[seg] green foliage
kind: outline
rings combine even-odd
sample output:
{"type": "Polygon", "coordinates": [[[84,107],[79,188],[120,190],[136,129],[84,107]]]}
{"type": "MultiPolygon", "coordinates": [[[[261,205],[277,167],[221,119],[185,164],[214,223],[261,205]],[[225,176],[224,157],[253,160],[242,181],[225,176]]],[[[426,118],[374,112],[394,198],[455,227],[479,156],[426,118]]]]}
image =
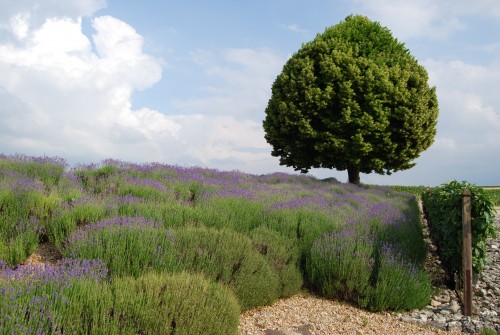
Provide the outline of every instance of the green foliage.
{"type": "Polygon", "coordinates": [[[74,169],[73,173],[79,180],[83,186],[84,190],[92,194],[115,194],[123,181],[120,177],[121,170],[117,165],[104,163],[101,167],[91,166],[86,167],[82,166],[74,169]]]}
{"type": "MultiPolygon", "coordinates": [[[[427,253],[427,249],[424,238],[420,216],[420,212],[417,201],[412,198],[403,198],[399,209],[404,215],[404,219],[400,219],[387,223],[382,224],[376,219],[371,221],[372,229],[382,243],[387,243],[396,248],[403,258],[412,263],[421,265],[424,264],[427,253]]],[[[393,203],[397,202],[393,199],[393,203]]]]}
{"type": "Polygon", "coordinates": [[[432,189],[422,195],[423,202],[425,211],[428,217],[431,233],[433,237],[437,242],[441,258],[450,274],[460,273],[462,268],[462,241],[463,237],[462,228],[462,193],[465,188],[469,189],[471,193],[471,203],[472,207],[471,211],[472,245],[472,257],[473,269],[476,273],[481,274],[486,260],[486,238],[496,236],[496,229],[494,223],[494,210],[493,203],[483,188],[464,182],[452,181],[448,183],[432,189]]]}
{"type": "Polygon", "coordinates": [[[97,222],[97,221],[106,217],[107,213],[105,203],[96,199],[88,198],[80,198],[69,202],[62,206],[57,207],[54,213],[52,220],[47,221],[44,228],[49,241],[53,242],[58,248],[62,248],[64,240],[79,226],[82,226],[97,222]]]}
{"type": "Polygon", "coordinates": [[[340,170],[348,170],[350,182],[359,183],[359,172],[381,174],[408,169],[415,165],[412,161],[432,144],[436,131],[438,106],[435,89],[428,86],[428,76],[426,71],[409,52],[405,45],[394,38],[389,30],[363,16],[349,16],[342,22],[325,30],[312,41],[304,44],[287,62],[272,86],[272,96],[266,109],[266,117],[263,124],[266,133],[265,138],[273,147],[272,155],[280,157],[280,164],[305,172],[312,168],[334,168],[340,170]]]}
{"type": "Polygon", "coordinates": [[[129,195],[140,198],[145,199],[162,201],[166,201],[171,200],[171,195],[164,190],[155,188],[151,186],[145,185],[138,185],[129,183],[122,184],[117,192],[118,195],[123,196],[129,195]]]}
{"type": "MultiPolygon", "coordinates": [[[[302,255],[307,254],[315,240],[324,234],[337,228],[338,224],[342,222],[340,215],[338,217],[334,216],[328,215],[321,211],[304,208],[287,208],[273,211],[265,225],[270,229],[290,238],[294,238],[298,240],[300,250],[302,255]]],[[[343,208],[347,213],[349,209],[343,208]]]]}
{"type": "Polygon", "coordinates": [[[378,265],[376,269],[376,284],[371,288],[370,297],[369,308],[375,311],[390,310],[409,310],[421,308],[429,304],[432,285],[429,276],[421,269],[406,261],[398,255],[393,254],[392,250],[382,249],[378,265]]]}
{"type": "Polygon", "coordinates": [[[378,236],[378,230],[369,225],[361,225],[356,227],[346,226],[334,232],[326,234],[315,241],[307,260],[306,271],[308,280],[312,287],[326,297],[352,302],[360,306],[374,311],[389,310],[406,310],[424,307],[428,304],[432,288],[431,281],[420,264],[410,262],[397,246],[383,242],[384,236],[378,236]]]}
{"type": "Polygon", "coordinates": [[[487,328],[483,328],[480,333],[480,335],[498,335],[499,333],[494,330],[495,329],[487,328]]]}
{"type": "Polygon", "coordinates": [[[36,248],[44,233],[43,228],[44,223],[49,222],[52,217],[59,200],[56,194],[46,191],[44,184],[39,181],[18,173],[0,170],[0,260],[4,260],[11,264],[16,264],[26,259],[36,248]]]}
{"type": "Polygon", "coordinates": [[[495,206],[500,206],[500,188],[493,189],[491,188],[484,188],[485,191],[488,196],[491,200],[495,206]]]}
{"type": "MultiPolygon", "coordinates": [[[[419,305],[427,295],[425,276],[413,275],[412,269],[419,268],[425,252],[418,211],[414,197],[400,194],[386,187],[358,186],[281,173],[261,176],[197,168],[184,168],[153,164],[140,165],[108,160],[99,165],[81,166],[62,175],[56,184],[41,182],[42,174],[27,176],[21,166],[0,170],[0,264],[19,265],[41,241],[52,241],[65,256],[86,259],[101,258],[108,267],[110,284],[74,283],[66,299],[77,299],[69,305],[50,294],[63,291],[54,285],[37,295],[41,309],[48,301],[55,306],[52,312],[64,310],[63,322],[57,318],[33,316],[40,319],[31,325],[49,324],[53,320],[76,333],[99,333],[96,329],[108,329],[109,334],[138,333],[137,329],[162,329],[159,320],[166,320],[166,330],[174,321],[176,334],[182,332],[178,316],[170,320],[166,315],[171,312],[156,306],[157,300],[147,298],[155,294],[157,279],[140,279],[152,270],[165,276],[184,271],[203,277],[207,281],[235,295],[243,310],[271,303],[277,298],[293,295],[300,290],[304,280],[306,288],[314,288],[323,295],[350,300],[370,309],[403,309],[411,306],[410,299],[419,305]],[[364,235],[357,239],[340,234],[345,227],[359,227],[364,235]],[[400,263],[389,262],[392,258],[383,256],[383,246],[389,244],[400,263]],[[148,316],[146,311],[163,310],[165,316],[148,316]],[[413,281],[407,291],[398,291],[400,284],[413,281]],[[121,311],[120,322],[115,317],[119,298],[121,311]],[[402,305],[397,304],[392,292],[398,292],[402,305]],[[320,253],[321,242],[331,253],[320,253]],[[335,253],[333,249],[342,247],[344,251],[335,253]],[[340,262],[334,256],[339,254],[343,256],[340,262]],[[414,287],[422,294],[417,297],[414,287]],[[105,301],[99,300],[101,291],[105,301]]],[[[196,333],[198,316],[191,308],[205,302],[193,302],[184,289],[179,288],[191,305],[179,308],[194,316],[192,332],[196,333]]],[[[218,333],[233,333],[225,329],[218,333]]]]}
{"type": "Polygon", "coordinates": [[[160,275],[152,273],[136,278],[122,278],[114,280],[111,287],[115,297],[114,301],[113,320],[119,329],[119,334],[174,334],[178,335],[237,334],[240,309],[236,298],[228,288],[207,280],[202,275],[192,275],[185,273],[174,275],[160,275]]]}
{"type": "Polygon", "coordinates": [[[39,243],[39,237],[33,229],[28,230],[18,234],[14,237],[7,240],[0,239],[0,260],[4,260],[7,264],[12,265],[17,264],[27,259],[36,249],[39,243]]]}
{"type": "Polygon", "coordinates": [[[254,229],[267,220],[266,207],[261,203],[243,198],[231,197],[212,197],[192,211],[191,216],[192,220],[197,222],[198,224],[219,229],[226,228],[243,233],[247,233],[254,229]]]}
{"type": "Polygon", "coordinates": [[[426,251],[417,203],[414,197],[389,192],[381,188],[378,194],[370,192],[370,196],[378,199],[375,205],[369,206],[364,215],[350,221],[315,240],[306,259],[306,274],[309,284],[322,295],[336,299],[345,300],[371,310],[405,310],[423,307],[428,303],[431,291],[431,281],[424,271],[426,251]]]}
{"type": "Polygon", "coordinates": [[[299,269],[300,253],[299,247],[296,239],[287,238],[274,231],[264,227],[260,227],[251,232],[252,243],[259,253],[265,257],[268,262],[275,270],[278,274],[279,278],[279,285],[280,289],[279,296],[284,297],[292,296],[300,291],[303,282],[302,278],[302,274],[299,269]]]}
{"type": "Polygon", "coordinates": [[[366,227],[358,227],[354,228],[349,226],[324,235],[315,241],[306,264],[306,273],[310,284],[322,295],[328,298],[350,301],[365,307],[369,301],[370,279],[372,275],[374,246],[372,237],[367,234],[366,227]]]}
{"type": "Polygon", "coordinates": [[[392,189],[398,192],[402,193],[406,193],[414,195],[416,198],[420,199],[423,193],[428,189],[430,189],[430,187],[424,186],[388,186],[392,189]]]}
{"type": "Polygon", "coordinates": [[[151,269],[161,271],[174,272],[179,271],[180,267],[174,255],[173,233],[163,228],[153,226],[142,218],[112,218],[87,227],[79,231],[75,231],[68,239],[63,250],[63,256],[72,258],[89,259],[100,259],[105,263],[111,276],[122,276],[129,275],[137,277],[151,269]]]}
{"type": "Polygon", "coordinates": [[[191,272],[201,272],[208,278],[229,286],[238,298],[243,310],[272,303],[279,297],[279,276],[266,260],[253,246],[250,238],[230,230],[220,230],[201,228],[186,228],[175,231],[175,250],[184,269],[191,272]]]}
{"type": "Polygon", "coordinates": [[[64,174],[67,164],[64,159],[55,157],[54,158],[44,157],[33,157],[22,155],[4,156],[0,153],[0,171],[3,170],[13,171],[30,178],[39,180],[43,182],[47,188],[57,185],[62,178],[64,174]]]}
{"type": "Polygon", "coordinates": [[[0,330],[1,334],[65,334],[84,335],[88,334],[127,335],[143,334],[148,335],[158,334],[197,335],[214,334],[237,334],[240,310],[237,300],[228,288],[206,280],[203,276],[183,273],[173,275],[149,273],[136,279],[132,277],[116,278],[111,283],[92,280],[73,280],[63,285],[52,280],[26,283],[20,282],[3,283],[0,304],[1,317],[0,330]]]}

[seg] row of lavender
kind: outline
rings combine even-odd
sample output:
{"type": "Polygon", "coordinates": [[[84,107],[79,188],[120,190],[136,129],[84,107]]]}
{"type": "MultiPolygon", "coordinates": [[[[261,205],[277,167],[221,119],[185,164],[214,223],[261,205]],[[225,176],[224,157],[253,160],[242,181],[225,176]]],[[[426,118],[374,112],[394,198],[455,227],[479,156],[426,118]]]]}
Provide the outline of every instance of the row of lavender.
{"type": "MultiPolygon", "coordinates": [[[[218,286],[227,301],[237,300],[237,307],[219,310],[228,311],[223,319],[230,319],[242,309],[268,304],[280,297],[293,295],[305,286],[325,296],[350,301],[373,310],[420,308],[428,302],[431,288],[430,281],[422,270],[425,252],[417,205],[413,197],[381,187],[360,187],[306,177],[278,173],[262,176],[200,168],[188,168],[159,164],[133,164],[109,159],[97,165],[78,166],[68,171],[65,160],[58,158],[15,156],[0,156],[0,258],[3,262],[0,279],[4,296],[26,278],[36,278],[37,286],[44,282],[44,299],[54,300],[51,281],[38,276],[24,275],[23,265],[12,271],[43,241],[53,242],[66,258],[65,262],[78,262],[94,260],[106,268],[106,276],[80,289],[67,290],[81,296],[90,285],[98,285],[100,290],[116,292],[112,285],[137,285],[152,273],[173,276],[203,273],[203,279],[218,286]]],[[[11,315],[11,325],[37,325],[35,311],[15,312],[34,305],[28,301],[41,298],[39,292],[29,291],[8,296],[19,304],[13,309],[1,304],[2,315],[11,315]]],[[[64,299],[84,309],[56,308],[51,311],[59,316],[39,329],[46,333],[66,333],[57,321],[66,318],[65,311],[86,313],[81,301],[68,294],[64,299]]],[[[102,328],[106,320],[122,333],[127,333],[114,320],[116,306],[98,307],[86,322],[102,328]]],[[[173,319],[163,322],[182,334],[181,316],[170,313],[173,319]]],[[[142,328],[147,324],[163,317],[143,317],[142,328]]],[[[234,326],[232,330],[224,330],[226,334],[236,333],[235,323],[225,322],[234,326]]],[[[212,315],[213,311],[204,313],[204,323],[212,315]]],[[[186,333],[197,333],[191,327],[186,333]]],[[[135,303],[130,308],[139,310],[135,303]]]]}

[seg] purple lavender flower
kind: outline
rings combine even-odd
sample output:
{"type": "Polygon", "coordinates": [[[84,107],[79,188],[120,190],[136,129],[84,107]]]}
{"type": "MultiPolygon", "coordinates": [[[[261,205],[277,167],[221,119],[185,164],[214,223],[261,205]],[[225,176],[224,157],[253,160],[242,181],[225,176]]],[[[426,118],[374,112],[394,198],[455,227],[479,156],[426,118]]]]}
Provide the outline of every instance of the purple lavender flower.
{"type": "Polygon", "coordinates": [[[119,216],[102,220],[94,224],[91,224],[76,230],[69,236],[65,242],[65,246],[70,246],[81,241],[87,240],[90,236],[101,230],[118,229],[135,229],[154,228],[156,229],[163,228],[162,224],[152,220],[141,217],[125,217],[119,216]]]}
{"type": "Polygon", "coordinates": [[[108,271],[104,263],[98,259],[87,260],[79,259],[62,259],[55,265],[48,263],[41,265],[21,265],[15,268],[9,267],[4,264],[0,264],[0,278],[5,280],[14,281],[35,281],[58,282],[58,283],[67,282],[72,279],[82,279],[103,280],[107,275],[108,271]]]}
{"type": "Polygon", "coordinates": [[[156,189],[160,191],[166,191],[166,186],[157,180],[149,178],[133,178],[133,177],[128,179],[131,184],[136,185],[150,187],[156,189]]]}

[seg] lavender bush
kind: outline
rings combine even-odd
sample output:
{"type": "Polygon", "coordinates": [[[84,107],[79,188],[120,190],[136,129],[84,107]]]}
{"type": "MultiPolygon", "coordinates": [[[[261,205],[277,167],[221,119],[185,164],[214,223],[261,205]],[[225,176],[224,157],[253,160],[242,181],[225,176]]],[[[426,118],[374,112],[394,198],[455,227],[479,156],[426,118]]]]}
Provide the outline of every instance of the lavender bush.
{"type": "Polygon", "coordinates": [[[107,297],[100,283],[107,275],[107,269],[100,260],[84,260],[62,259],[57,266],[49,264],[42,266],[20,266],[14,269],[1,262],[0,263],[0,333],[5,334],[72,334],[63,323],[80,326],[84,331],[88,326],[89,318],[94,319],[99,313],[98,304],[92,304],[91,310],[88,301],[92,295],[95,299],[99,296],[104,304],[107,297]]]}
{"type": "Polygon", "coordinates": [[[84,227],[73,232],[66,240],[63,250],[63,255],[67,257],[89,259],[97,258],[102,260],[107,266],[112,276],[132,275],[137,277],[150,269],[170,271],[176,271],[179,267],[173,253],[173,235],[172,231],[164,229],[162,225],[156,222],[139,217],[112,217],[84,227]]]}
{"type": "MultiPolygon", "coordinates": [[[[176,166],[158,163],[138,164],[106,159],[101,164],[79,165],[65,173],[65,161],[54,159],[15,158],[2,155],[0,162],[0,258],[5,264],[16,265],[24,260],[40,241],[49,240],[62,250],[65,257],[88,259],[100,258],[109,269],[108,278],[111,283],[86,279],[70,281],[66,289],[79,294],[72,296],[69,292],[64,298],[82,302],[74,304],[65,304],[51,296],[59,288],[46,286],[44,293],[32,301],[31,321],[40,318],[39,325],[46,333],[91,332],[101,327],[115,333],[123,331],[112,317],[113,305],[102,301],[92,290],[101,291],[110,301],[117,298],[113,283],[125,275],[134,277],[123,280],[133,287],[150,271],[177,272],[185,270],[204,273],[208,281],[223,283],[238,297],[243,309],[270,303],[277,297],[291,295],[298,291],[304,281],[307,287],[329,297],[353,301],[364,307],[376,310],[415,308],[428,298],[429,282],[422,270],[425,251],[416,200],[413,196],[398,193],[387,187],[365,186],[361,187],[330,180],[321,181],[309,176],[278,173],[261,176],[232,171],[176,166]],[[60,320],[60,314],[70,319],[81,319],[83,332],[60,320]]],[[[7,282],[4,277],[0,281],[4,288],[7,282]]],[[[122,307],[139,311],[137,306],[122,307]]],[[[137,312],[122,313],[124,318],[137,312]]]]}
{"type": "Polygon", "coordinates": [[[425,249],[419,219],[413,215],[405,215],[405,211],[398,210],[393,204],[379,204],[369,207],[365,213],[361,213],[337,231],[326,234],[314,242],[307,260],[306,272],[311,285],[323,295],[334,298],[353,302],[362,307],[374,310],[400,310],[424,307],[430,299],[431,287],[430,279],[423,270],[423,263],[425,259],[425,249]]]}
{"type": "Polygon", "coordinates": [[[49,221],[46,225],[45,230],[49,240],[54,243],[57,247],[61,248],[65,239],[79,226],[83,227],[104,218],[114,211],[108,209],[106,205],[105,200],[101,200],[93,197],[81,197],[61,204],[55,211],[53,220],[49,221]]]}
{"type": "Polygon", "coordinates": [[[21,155],[8,155],[0,154],[0,170],[14,171],[29,178],[40,180],[48,187],[50,187],[58,184],[63,177],[67,164],[64,158],[56,157],[48,157],[46,156],[40,157],[21,155]]]}
{"type": "Polygon", "coordinates": [[[115,295],[113,309],[114,313],[112,321],[118,331],[116,334],[154,334],[201,335],[237,334],[240,310],[237,299],[228,287],[209,281],[202,275],[194,275],[183,273],[172,275],[150,273],[136,279],[130,278],[119,278],[112,282],[112,290],[115,295]]]}
{"type": "Polygon", "coordinates": [[[306,263],[306,272],[310,283],[321,295],[331,298],[350,301],[366,307],[370,297],[370,282],[374,265],[373,255],[374,251],[374,242],[368,226],[364,225],[350,225],[341,228],[337,231],[325,234],[314,242],[306,263]]]}
{"type": "Polygon", "coordinates": [[[53,195],[46,192],[43,183],[14,171],[6,170],[0,170],[0,260],[4,260],[11,264],[16,264],[24,260],[34,251],[37,246],[39,241],[39,237],[42,233],[42,220],[47,220],[55,205],[53,195]]]}
{"type": "Polygon", "coordinates": [[[210,279],[229,286],[238,298],[243,310],[272,303],[280,296],[279,275],[260,253],[254,247],[251,240],[246,236],[230,230],[220,230],[201,228],[186,228],[175,231],[175,251],[182,267],[186,270],[192,272],[200,272],[210,279]]]}
{"type": "Polygon", "coordinates": [[[429,303],[431,290],[432,290],[431,282],[428,276],[422,269],[422,267],[408,261],[406,257],[402,256],[391,244],[385,244],[381,248],[375,275],[376,276],[370,299],[369,308],[376,311],[387,310],[405,310],[421,308],[429,303]]]}
{"type": "Polygon", "coordinates": [[[300,291],[303,283],[302,273],[300,271],[300,250],[296,240],[284,236],[274,231],[262,226],[254,230],[250,234],[254,248],[265,257],[268,262],[274,269],[278,275],[279,283],[279,297],[285,297],[292,296],[300,291]]]}

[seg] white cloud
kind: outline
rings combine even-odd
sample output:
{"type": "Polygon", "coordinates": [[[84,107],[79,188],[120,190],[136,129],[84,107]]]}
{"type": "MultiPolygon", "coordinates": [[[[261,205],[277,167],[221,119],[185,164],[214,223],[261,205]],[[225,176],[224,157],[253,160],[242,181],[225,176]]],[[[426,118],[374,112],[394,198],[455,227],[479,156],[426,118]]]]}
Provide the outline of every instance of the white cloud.
{"type": "Polygon", "coordinates": [[[270,149],[264,138],[261,124],[251,120],[239,120],[232,116],[226,115],[218,115],[220,116],[198,114],[194,115],[176,116],[175,120],[181,124],[180,139],[186,151],[197,160],[206,165],[214,167],[222,160],[230,160],[234,163],[232,169],[243,169],[248,170],[248,165],[251,165],[260,160],[266,160],[269,156],[270,149]]]}
{"type": "Polygon", "coordinates": [[[271,87],[274,80],[279,73],[286,59],[269,49],[227,49],[220,53],[215,53],[204,50],[198,50],[191,55],[194,63],[201,67],[204,74],[203,86],[197,88],[205,97],[174,101],[174,108],[182,114],[173,118],[182,126],[178,136],[187,153],[202,165],[227,169],[237,169],[245,171],[270,171],[278,169],[278,161],[270,156],[271,148],[264,138],[264,131],[262,127],[262,121],[265,115],[264,111],[271,94],[271,87]]]}
{"type": "Polygon", "coordinates": [[[15,36],[19,39],[21,40],[25,38],[29,29],[29,17],[30,15],[26,13],[21,13],[14,16],[10,19],[10,29],[15,36]]]}
{"type": "Polygon", "coordinates": [[[143,53],[143,39],[130,25],[111,16],[99,16],[92,19],[93,35],[89,37],[82,33],[82,15],[47,18],[37,26],[31,16],[13,14],[13,28],[9,30],[16,41],[10,39],[0,40],[0,116],[3,121],[0,125],[0,152],[13,153],[60,155],[74,162],[93,161],[109,157],[133,161],[163,161],[179,164],[190,164],[241,170],[264,169],[269,164],[270,148],[264,139],[261,121],[273,81],[283,65],[283,58],[268,49],[229,49],[217,54],[201,50],[193,54],[193,59],[202,69],[208,79],[212,79],[216,82],[200,88],[208,97],[176,102],[180,115],[166,115],[147,107],[132,109],[131,99],[133,92],[149,88],[161,79],[162,61],[143,53]]]}
{"type": "Polygon", "coordinates": [[[270,96],[272,83],[281,70],[286,59],[269,49],[227,49],[219,55],[203,50],[199,50],[192,54],[193,61],[202,67],[207,77],[207,82],[213,81],[217,84],[201,86],[197,88],[203,92],[208,93],[206,97],[175,101],[173,106],[184,113],[195,114],[203,114],[236,115],[240,118],[249,118],[255,120],[262,120],[267,102],[270,96]]]}
{"type": "Polygon", "coordinates": [[[433,145],[433,150],[442,151],[453,151],[457,149],[457,145],[455,140],[452,138],[441,137],[437,137],[433,145]]]}
{"type": "Polygon", "coordinates": [[[32,26],[38,26],[42,24],[49,18],[66,17],[90,16],[98,10],[106,7],[106,0],[73,0],[69,1],[51,0],[44,0],[43,2],[38,0],[18,0],[14,1],[8,0],[0,0],[0,8],[3,8],[0,12],[0,24],[4,22],[9,22],[13,18],[19,15],[28,15],[32,26]]]}
{"type": "Polygon", "coordinates": [[[425,37],[433,39],[443,39],[451,34],[466,29],[467,25],[464,19],[466,17],[475,15],[485,17],[496,18],[500,17],[500,2],[493,0],[481,0],[477,1],[459,0],[444,0],[440,1],[424,0],[357,0],[360,10],[371,18],[379,22],[390,29],[398,39],[405,40],[416,37],[425,37]]]}
{"type": "Polygon", "coordinates": [[[308,31],[299,27],[297,24],[289,24],[287,25],[280,25],[284,28],[293,32],[298,33],[307,33],[308,31]]]}
{"type": "MultiPolygon", "coordinates": [[[[10,39],[0,40],[0,116],[4,121],[0,126],[0,151],[36,154],[55,154],[70,158],[94,157],[98,159],[108,157],[126,157],[151,161],[163,154],[162,143],[176,138],[181,125],[157,111],[145,108],[133,110],[131,106],[131,96],[134,91],[144,89],[153,85],[161,79],[162,66],[160,60],[143,53],[142,49],[143,39],[133,28],[124,22],[110,16],[96,17],[91,21],[96,33],[90,39],[82,33],[82,15],[87,15],[98,1],[76,2],[69,12],[80,9],[80,16],[49,17],[38,26],[27,23],[33,21],[32,16],[15,14],[8,21],[12,27],[11,32],[18,39],[14,42],[10,39]],[[93,53],[92,43],[98,52],[93,53]]],[[[58,10],[63,10],[64,6],[51,5],[58,10]]],[[[35,5],[32,12],[38,12],[35,5]]]]}
{"type": "Polygon", "coordinates": [[[393,179],[406,177],[407,179],[422,177],[422,185],[437,185],[454,179],[459,180],[467,180],[474,183],[483,184],[498,179],[492,166],[498,166],[498,157],[500,157],[500,97],[495,92],[496,83],[500,82],[500,67],[495,65],[483,66],[467,63],[457,60],[442,61],[426,60],[424,64],[430,74],[432,85],[436,85],[437,89],[440,111],[435,142],[417,161],[417,166],[407,172],[403,172],[393,179]]]}

